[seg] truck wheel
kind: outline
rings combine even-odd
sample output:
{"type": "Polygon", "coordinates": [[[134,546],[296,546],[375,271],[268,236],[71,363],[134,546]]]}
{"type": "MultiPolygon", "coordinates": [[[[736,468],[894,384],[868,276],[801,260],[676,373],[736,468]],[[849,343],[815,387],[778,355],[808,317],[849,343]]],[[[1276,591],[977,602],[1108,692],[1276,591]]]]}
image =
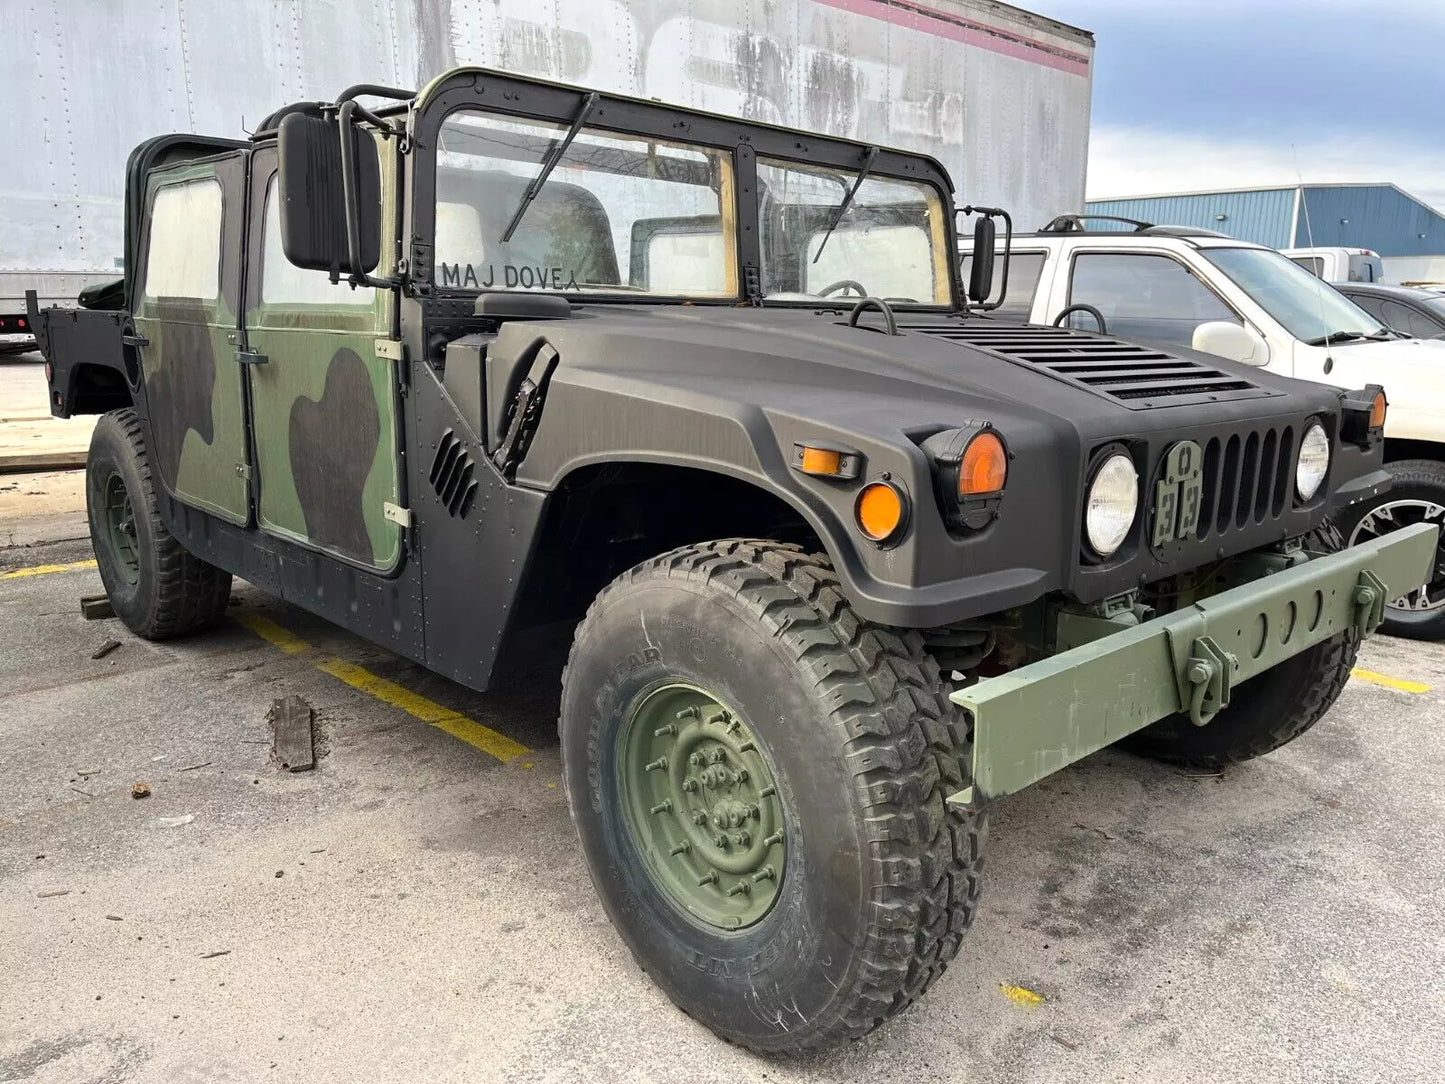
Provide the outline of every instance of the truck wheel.
{"type": "Polygon", "coordinates": [[[147,457],[141,425],[133,409],[125,409],[102,415],[94,428],[87,461],[86,493],[90,534],[102,581],[115,613],[131,631],[147,639],[161,640],[196,632],[215,624],[225,612],[231,588],[231,575],[191,555],[170,535],[160,518],[150,462],[147,457]]]}
{"type": "MultiPolygon", "coordinates": [[[[1135,753],[1182,766],[1211,770],[1266,754],[1297,738],[1315,724],[1336,701],[1354,666],[1360,643],[1358,634],[1351,628],[1288,659],[1233,689],[1230,705],[1204,726],[1195,726],[1185,714],[1173,715],[1124,739],[1119,745],[1135,753]]],[[[1342,534],[1333,524],[1326,524],[1306,538],[1306,548],[1330,553],[1343,548],[1342,534]]]]}
{"type": "Polygon", "coordinates": [[[578,630],[565,674],[559,730],[570,805],[594,883],[613,923],[639,963],[678,1006],[724,1038],[765,1053],[800,1053],[868,1032],[919,997],[955,955],[977,904],[986,821],[945,805],[945,797],[965,785],[970,736],[919,636],[870,624],[855,617],[826,559],[769,542],[733,540],[678,549],[625,572],[598,596],[578,630]]]}
{"type": "MultiPolygon", "coordinates": [[[[1407,460],[1386,464],[1394,479],[1393,488],[1373,504],[1365,502],[1349,510],[1342,518],[1341,527],[1350,545],[1382,536],[1407,525],[1430,521],[1445,528],[1445,464],[1430,460],[1407,460]]],[[[1429,640],[1445,639],[1445,535],[1442,536],[1433,580],[1388,605],[1382,631],[1401,637],[1429,640]]]]}

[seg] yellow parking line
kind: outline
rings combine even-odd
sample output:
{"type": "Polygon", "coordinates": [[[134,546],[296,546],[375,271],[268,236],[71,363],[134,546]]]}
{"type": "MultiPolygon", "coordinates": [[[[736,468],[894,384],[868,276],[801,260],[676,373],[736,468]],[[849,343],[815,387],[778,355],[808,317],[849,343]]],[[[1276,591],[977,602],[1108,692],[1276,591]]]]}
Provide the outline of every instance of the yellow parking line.
{"type": "Polygon", "coordinates": [[[51,564],[26,567],[0,573],[0,580],[6,580],[86,569],[93,569],[97,567],[97,561],[92,559],[62,564],[51,564]]]}
{"type": "Polygon", "coordinates": [[[529,753],[526,748],[513,740],[463,715],[370,672],[364,668],[315,650],[311,645],[276,623],[260,615],[243,611],[234,615],[236,620],[254,633],[290,655],[312,655],[314,667],[354,688],[435,727],[505,763],[529,753]]]}
{"type": "Polygon", "coordinates": [[[1426,684],[1392,677],[1368,670],[1356,668],[1352,670],[1352,677],[1365,682],[1405,692],[1419,694],[1429,692],[1430,686],[1426,684]]]}

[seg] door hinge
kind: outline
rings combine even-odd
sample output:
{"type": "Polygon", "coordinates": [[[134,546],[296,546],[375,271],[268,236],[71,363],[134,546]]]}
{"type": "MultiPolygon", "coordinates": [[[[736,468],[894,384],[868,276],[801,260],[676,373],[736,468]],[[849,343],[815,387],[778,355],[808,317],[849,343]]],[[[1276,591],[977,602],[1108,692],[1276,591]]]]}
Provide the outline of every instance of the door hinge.
{"type": "Polygon", "coordinates": [[[378,357],[399,362],[404,360],[404,348],[401,341],[384,338],[374,339],[374,349],[378,357]]]}
{"type": "Polygon", "coordinates": [[[383,515],[385,519],[406,528],[411,527],[411,514],[409,509],[388,501],[383,503],[383,515]]]}
{"type": "Polygon", "coordinates": [[[237,476],[247,481],[252,478],[252,467],[248,464],[236,464],[236,472],[237,476]]]}
{"type": "Polygon", "coordinates": [[[235,354],[236,361],[240,364],[245,365],[262,365],[267,364],[269,359],[267,355],[255,352],[243,350],[237,350],[235,354]]]}

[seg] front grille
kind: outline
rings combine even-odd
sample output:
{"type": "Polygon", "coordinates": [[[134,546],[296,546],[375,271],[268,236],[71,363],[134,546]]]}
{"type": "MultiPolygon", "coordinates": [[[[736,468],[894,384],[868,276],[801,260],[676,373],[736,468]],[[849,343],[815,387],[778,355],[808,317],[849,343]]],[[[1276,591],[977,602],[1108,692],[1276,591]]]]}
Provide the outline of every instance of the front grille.
{"type": "Polygon", "coordinates": [[[1037,367],[1057,378],[1085,388],[1134,409],[1264,397],[1277,394],[1236,373],[1229,373],[1200,361],[1139,344],[1065,328],[990,324],[979,319],[971,321],[900,326],[902,330],[952,340],[1002,357],[1012,362],[1037,367]]]}
{"type": "Polygon", "coordinates": [[[1196,538],[1200,540],[1277,518],[1284,513],[1292,493],[1296,436],[1294,427],[1287,425],[1282,428],[1271,427],[1209,439],[1204,447],[1203,489],[1196,538]]]}

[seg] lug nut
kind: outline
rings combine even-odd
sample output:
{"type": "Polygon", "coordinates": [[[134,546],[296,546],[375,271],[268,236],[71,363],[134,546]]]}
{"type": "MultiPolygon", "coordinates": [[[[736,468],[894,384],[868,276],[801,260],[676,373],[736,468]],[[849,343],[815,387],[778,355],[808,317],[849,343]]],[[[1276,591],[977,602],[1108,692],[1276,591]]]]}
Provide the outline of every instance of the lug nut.
{"type": "Polygon", "coordinates": [[[670,855],[675,856],[689,853],[691,850],[691,843],[684,841],[670,849],[670,855]]]}
{"type": "Polygon", "coordinates": [[[764,839],[764,845],[769,847],[783,842],[784,837],[782,832],[778,831],[764,839]]]}
{"type": "Polygon", "coordinates": [[[726,849],[728,845],[728,838],[723,834],[718,834],[713,837],[713,844],[720,849],[726,849]]]}
{"type": "Polygon", "coordinates": [[[654,730],[654,737],[661,737],[669,735],[675,735],[677,732],[677,727],[671,723],[666,723],[654,730]]]}
{"type": "Polygon", "coordinates": [[[704,825],[707,821],[707,817],[705,813],[701,811],[694,811],[692,815],[693,823],[698,826],[704,825]]]}
{"type": "Polygon", "coordinates": [[[674,808],[670,799],[666,799],[651,808],[650,812],[655,815],[670,812],[674,808]]]}
{"type": "Polygon", "coordinates": [[[716,724],[727,720],[729,714],[725,711],[719,711],[709,715],[704,722],[710,724],[716,724]]]}
{"type": "Polygon", "coordinates": [[[682,784],[682,789],[686,792],[695,792],[698,788],[698,784],[696,780],[691,777],[687,777],[682,784]]]}
{"type": "Polygon", "coordinates": [[[746,847],[750,845],[751,841],[751,837],[749,833],[745,831],[741,831],[734,834],[732,838],[734,843],[741,847],[746,847]]]}
{"type": "Polygon", "coordinates": [[[696,717],[700,714],[699,709],[695,706],[690,706],[677,712],[675,717],[679,720],[696,717]]]}
{"type": "Polygon", "coordinates": [[[715,813],[712,818],[714,827],[721,828],[726,827],[726,820],[722,813],[715,813]]]}
{"type": "Polygon", "coordinates": [[[716,871],[710,871],[706,874],[698,879],[697,883],[699,887],[717,883],[719,876],[716,871]]]}
{"type": "Polygon", "coordinates": [[[776,788],[770,785],[761,789],[759,792],[760,797],[764,798],[773,796],[776,792],[776,788]]]}
{"type": "Polygon", "coordinates": [[[735,896],[741,894],[746,894],[750,892],[750,886],[745,882],[739,881],[726,891],[727,896],[735,896]]]}
{"type": "Polygon", "coordinates": [[[748,771],[744,768],[740,768],[733,773],[731,781],[735,784],[739,784],[747,781],[749,777],[748,771]]]}
{"type": "Polygon", "coordinates": [[[725,754],[723,750],[719,748],[714,748],[708,755],[708,761],[715,764],[722,762],[725,758],[725,754]]]}
{"type": "Polygon", "coordinates": [[[760,808],[755,802],[748,805],[748,816],[752,819],[760,819],[760,808]]]}
{"type": "Polygon", "coordinates": [[[668,761],[666,757],[662,756],[650,762],[645,765],[645,770],[649,772],[660,770],[665,770],[668,766],[668,761]]]}
{"type": "Polygon", "coordinates": [[[752,741],[746,741],[740,744],[738,748],[740,752],[745,752],[754,751],[756,747],[752,741]]]}
{"type": "Polygon", "coordinates": [[[756,883],[768,880],[776,880],[776,874],[771,865],[765,865],[759,871],[754,874],[752,879],[756,883]]]}

